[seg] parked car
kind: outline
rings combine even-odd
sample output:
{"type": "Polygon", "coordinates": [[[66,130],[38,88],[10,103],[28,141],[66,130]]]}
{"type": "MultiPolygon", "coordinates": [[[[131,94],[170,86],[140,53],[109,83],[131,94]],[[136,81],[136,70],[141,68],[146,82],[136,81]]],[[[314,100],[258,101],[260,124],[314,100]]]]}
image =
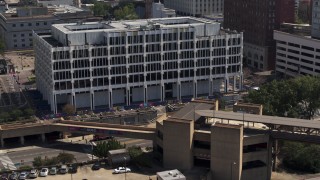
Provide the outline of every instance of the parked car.
{"type": "Polygon", "coordinates": [[[69,166],[69,171],[67,172],[72,173],[77,173],[78,166],[75,164],[73,164],[69,166]]]}
{"type": "Polygon", "coordinates": [[[12,172],[9,177],[9,180],[18,180],[19,175],[20,174],[16,172],[12,172]]]}
{"type": "Polygon", "coordinates": [[[55,167],[51,167],[50,171],[49,169],[49,174],[52,175],[56,175],[57,173],[57,168],[55,167]]]}
{"type": "Polygon", "coordinates": [[[40,172],[39,176],[44,177],[46,177],[48,175],[49,169],[47,168],[42,168],[40,172]]]}
{"type": "Polygon", "coordinates": [[[1,180],[8,180],[8,178],[9,174],[5,173],[1,175],[1,180]]]}
{"type": "Polygon", "coordinates": [[[123,167],[119,167],[115,169],[114,168],[113,174],[118,174],[127,172],[131,172],[131,170],[132,169],[123,167]]]}
{"type": "Polygon", "coordinates": [[[66,174],[68,171],[68,167],[66,165],[62,165],[60,169],[59,168],[59,173],[62,174],[66,174]]]}
{"type": "Polygon", "coordinates": [[[19,176],[19,180],[23,180],[27,179],[29,173],[25,171],[21,172],[19,176]]]}
{"type": "Polygon", "coordinates": [[[38,170],[36,169],[32,169],[29,174],[29,177],[32,178],[37,178],[38,176],[38,170]]]}
{"type": "Polygon", "coordinates": [[[100,168],[100,163],[99,162],[95,162],[92,167],[92,170],[99,170],[100,168]]]}

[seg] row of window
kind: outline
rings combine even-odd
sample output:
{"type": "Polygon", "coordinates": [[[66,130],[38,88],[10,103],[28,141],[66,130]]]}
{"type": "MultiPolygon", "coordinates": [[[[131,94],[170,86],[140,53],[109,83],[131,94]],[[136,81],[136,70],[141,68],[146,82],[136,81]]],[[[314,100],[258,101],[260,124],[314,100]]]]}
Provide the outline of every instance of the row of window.
{"type": "MultiPolygon", "coordinates": [[[[31,26],[34,24],[30,22],[28,23],[24,23],[16,24],[12,24],[12,27],[16,27],[20,26],[21,27],[27,26],[31,26]]],[[[40,26],[41,24],[46,25],[51,25],[50,21],[49,23],[45,21],[46,22],[37,22],[36,21],[35,26],[40,26]]]]}

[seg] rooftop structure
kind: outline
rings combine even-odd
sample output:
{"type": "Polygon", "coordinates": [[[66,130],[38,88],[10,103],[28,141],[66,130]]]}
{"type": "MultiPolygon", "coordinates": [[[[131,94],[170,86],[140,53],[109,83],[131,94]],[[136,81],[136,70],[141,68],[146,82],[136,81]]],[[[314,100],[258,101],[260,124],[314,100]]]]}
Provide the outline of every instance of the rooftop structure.
{"type": "Polygon", "coordinates": [[[168,18],[128,21],[95,22],[85,23],[56,24],[52,26],[51,34],[45,35],[35,35],[35,44],[36,72],[38,88],[51,105],[52,111],[57,112],[57,104],[73,104],[77,108],[89,108],[93,109],[99,106],[128,105],[138,103],[147,103],[151,101],[163,101],[169,99],[178,99],[210,95],[216,91],[228,91],[229,78],[234,78],[234,88],[241,89],[242,67],[242,33],[220,29],[220,23],[189,17],[177,17],[175,18],[168,18]]]}
{"type": "Polygon", "coordinates": [[[186,180],[186,178],[179,170],[175,169],[173,170],[158,172],[157,173],[157,180],[186,180]]]}
{"type": "Polygon", "coordinates": [[[46,32],[50,30],[52,24],[78,21],[89,20],[93,17],[90,11],[85,11],[81,9],[72,6],[66,5],[61,5],[57,6],[37,7],[22,7],[10,8],[4,13],[0,14],[0,31],[1,37],[5,38],[6,48],[9,49],[19,49],[32,48],[33,44],[32,35],[32,31],[41,32],[46,32]]]}
{"type": "Polygon", "coordinates": [[[176,17],[176,13],[175,10],[167,8],[165,8],[163,4],[159,2],[160,3],[157,3],[153,2],[152,5],[152,18],[163,18],[172,17],[176,17]]]}

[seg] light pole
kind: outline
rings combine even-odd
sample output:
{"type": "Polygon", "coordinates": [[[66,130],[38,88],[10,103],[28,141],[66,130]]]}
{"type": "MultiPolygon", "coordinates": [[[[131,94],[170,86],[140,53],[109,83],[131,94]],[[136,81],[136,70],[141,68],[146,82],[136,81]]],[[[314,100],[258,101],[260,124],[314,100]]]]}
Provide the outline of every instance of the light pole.
{"type": "Polygon", "coordinates": [[[231,180],[233,180],[233,166],[236,165],[236,162],[232,162],[234,163],[231,163],[231,180]]]}
{"type": "Polygon", "coordinates": [[[124,157],[125,163],[125,180],[126,180],[126,174],[127,170],[126,161],[126,157],[124,157]]]}

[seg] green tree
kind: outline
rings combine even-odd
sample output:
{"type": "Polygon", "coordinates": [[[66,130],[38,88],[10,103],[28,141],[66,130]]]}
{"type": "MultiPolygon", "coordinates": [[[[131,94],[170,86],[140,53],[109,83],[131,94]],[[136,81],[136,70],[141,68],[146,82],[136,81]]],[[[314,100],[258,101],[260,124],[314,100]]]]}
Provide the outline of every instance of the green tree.
{"type": "Polygon", "coordinates": [[[20,165],[19,170],[23,171],[27,171],[32,169],[32,167],[27,165],[23,165],[25,166],[21,166],[20,165]]]}
{"type": "Polygon", "coordinates": [[[108,141],[98,142],[97,144],[93,149],[93,155],[97,156],[99,158],[106,158],[108,154],[108,151],[113,150],[125,148],[125,145],[123,145],[118,141],[114,139],[108,141]]]}
{"type": "Polygon", "coordinates": [[[68,115],[70,115],[75,114],[76,110],[74,106],[70,104],[67,104],[63,106],[62,111],[68,115]]]}
{"type": "Polygon", "coordinates": [[[62,163],[63,164],[71,163],[75,160],[75,156],[73,154],[67,153],[59,153],[59,155],[57,157],[58,161],[62,163]]]}
{"type": "Polygon", "coordinates": [[[18,119],[17,118],[22,116],[23,114],[23,112],[21,110],[17,109],[13,110],[10,112],[11,119],[12,118],[14,120],[18,119]]]}
{"type": "Polygon", "coordinates": [[[138,16],[135,11],[134,5],[131,3],[128,4],[122,7],[118,7],[118,8],[114,10],[114,15],[116,20],[131,20],[138,19],[138,16]]]}
{"type": "Polygon", "coordinates": [[[320,95],[319,91],[320,87],[320,77],[307,76],[303,76],[294,79],[277,81],[273,81],[260,87],[258,91],[254,90],[250,91],[248,96],[244,99],[247,101],[252,103],[263,104],[263,112],[265,115],[278,116],[285,116],[297,118],[311,119],[315,114],[315,113],[320,107],[320,95]]]}
{"type": "Polygon", "coordinates": [[[25,117],[29,117],[35,114],[35,110],[31,109],[32,108],[28,108],[24,110],[24,113],[25,117]]]}
{"type": "Polygon", "coordinates": [[[92,11],[93,9],[94,16],[104,16],[102,17],[106,16],[111,9],[111,8],[112,7],[107,4],[103,2],[97,1],[93,3],[95,4],[94,5],[92,11]]]}
{"type": "Polygon", "coordinates": [[[7,112],[1,112],[0,115],[0,119],[4,120],[3,121],[3,122],[7,122],[9,120],[10,116],[11,115],[7,112]]]}
{"type": "Polygon", "coordinates": [[[38,156],[34,158],[33,162],[32,162],[34,167],[41,167],[43,164],[43,158],[42,160],[41,156],[38,156]]]}
{"type": "Polygon", "coordinates": [[[282,149],[282,154],[284,155],[283,160],[284,165],[292,169],[302,171],[314,173],[319,173],[320,171],[320,146],[318,145],[314,145],[306,144],[298,142],[285,142],[282,149]]]}
{"type": "Polygon", "coordinates": [[[0,37],[0,54],[3,58],[5,54],[5,47],[6,49],[5,43],[5,39],[4,41],[3,37],[0,37]]]}

